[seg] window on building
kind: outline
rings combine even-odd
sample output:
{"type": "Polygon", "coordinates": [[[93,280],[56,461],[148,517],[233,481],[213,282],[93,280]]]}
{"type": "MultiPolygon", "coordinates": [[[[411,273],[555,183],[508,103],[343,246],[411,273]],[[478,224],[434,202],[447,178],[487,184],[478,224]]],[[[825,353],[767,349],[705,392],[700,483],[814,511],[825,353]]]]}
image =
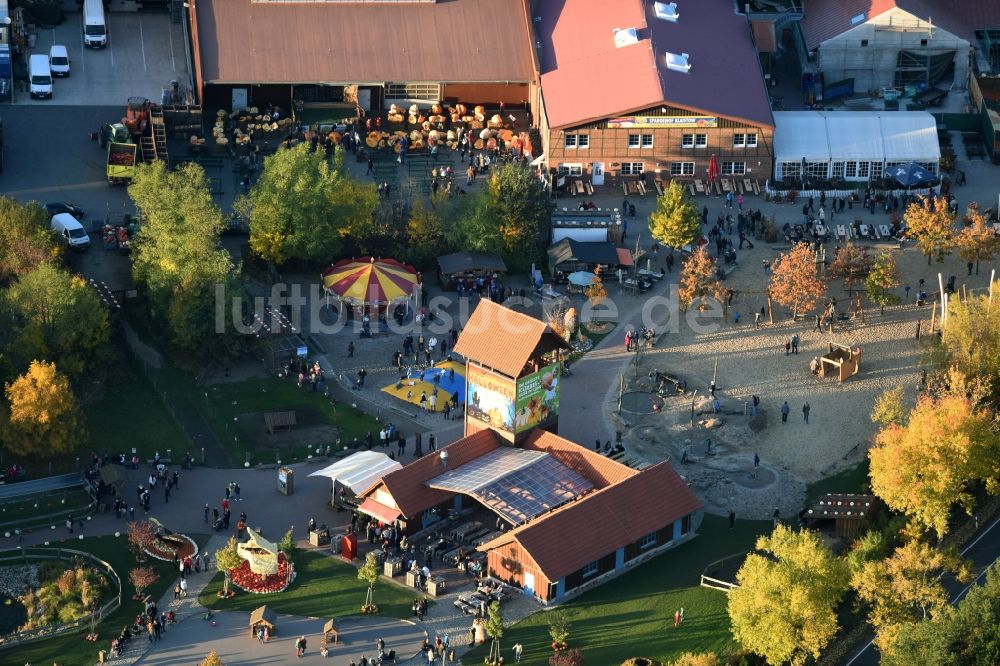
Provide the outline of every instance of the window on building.
{"type": "Polygon", "coordinates": [[[883,174],[883,166],[882,162],[874,161],[870,163],[870,178],[881,178],[883,174]]]}
{"type": "Polygon", "coordinates": [[[641,148],[651,148],[653,145],[653,134],[641,134],[641,148]]]}
{"type": "Polygon", "coordinates": [[[441,88],[440,84],[426,83],[390,83],[386,85],[385,92],[387,99],[413,99],[432,100],[436,101],[441,99],[441,88]]]}
{"type": "Polygon", "coordinates": [[[928,40],[926,39],[921,39],[920,41],[920,45],[923,46],[927,46],[928,44],[928,40]]]}
{"type": "Polygon", "coordinates": [[[808,180],[821,179],[826,179],[829,175],[829,162],[806,162],[806,176],[808,180]]]}
{"type": "Polygon", "coordinates": [[[858,163],[858,177],[863,178],[868,178],[870,173],[869,167],[870,163],[866,161],[862,161],[858,163]]]}
{"type": "Polygon", "coordinates": [[[846,162],[845,173],[846,178],[857,178],[857,162],[850,161],[846,162]]]}
{"type": "Polygon", "coordinates": [[[558,171],[559,175],[579,176],[582,175],[583,167],[582,163],[560,163],[558,166],[558,171]]]}
{"type": "Polygon", "coordinates": [[[721,164],[721,171],[722,175],[744,175],[746,172],[746,161],[723,161],[721,164]]]}
{"type": "Polygon", "coordinates": [[[801,162],[797,161],[792,161],[790,162],[781,162],[781,168],[782,178],[793,178],[801,176],[801,162]]]}
{"type": "Polygon", "coordinates": [[[831,177],[835,179],[844,177],[844,162],[833,162],[832,167],[831,177]]]}
{"type": "Polygon", "coordinates": [[[643,536],[639,543],[640,548],[644,549],[652,546],[656,544],[657,540],[655,532],[643,536]]]}
{"type": "Polygon", "coordinates": [[[695,147],[707,147],[707,134],[695,134],[695,147]]]}
{"type": "Polygon", "coordinates": [[[694,175],[695,162],[672,162],[670,169],[671,175],[673,176],[694,175]]]}
{"type": "Polygon", "coordinates": [[[582,567],[582,575],[584,578],[589,577],[595,575],[598,571],[598,561],[594,561],[582,567]]]}
{"type": "Polygon", "coordinates": [[[868,45],[868,40],[866,39],[862,39],[861,42],[861,47],[867,47],[868,45]]]}
{"type": "Polygon", "coordinates": [[[589,135],[585,134],[580,134],[582,135],[577,135],[577,144],[580,149],[585,149],[589,147],[589,135]]]}
{"type": "Polygon", "coordinates": [[[733,147],[757,147],[757,133],[735,133],[733,136],[733,147]]]}
{"type": "Polygon", "coordinates": [[[758,142],[758,135],[755,133],[746,133],[746,147],[750,148],[752,147],[756,147],[758,142]]]}
{"type": "Polygon", "coordinates": [[[686,515],[681,520],[681,534],[683,535],[689,533],[691,530],[691,515],[686,515]]]}
{"type": "MultiPolygon", "coordinates": [[[[929,162],[925,163],[917,163],[931,174],[937,174],[938,170],[938,163],[934,162],[929,162]]],[[[874,170],[874,162],[873,165],[873,177],[875,177],[874,170]]]]}
{"type": "Polygon", "coordinates": [[[636,148],[640,147],[640,134],[628,134],[628,148],[636,148]]]}
{"type": "Polygon", "coordinates": [[[644,162],[624,162],[621,166],[621,175],[641,175],[644,171],[644,162]]]}
{"type": "Polygon", "coordinates": [[[564,147],[567,149],[575,149],[577,146],[577,136],[572,134],[566,134],[564,137],[564,147]]]}
{"type": "Polygon", "coordinates": [[[690,148],[694,146],[694,134],[682,134],[682,148],[690,148]]]}

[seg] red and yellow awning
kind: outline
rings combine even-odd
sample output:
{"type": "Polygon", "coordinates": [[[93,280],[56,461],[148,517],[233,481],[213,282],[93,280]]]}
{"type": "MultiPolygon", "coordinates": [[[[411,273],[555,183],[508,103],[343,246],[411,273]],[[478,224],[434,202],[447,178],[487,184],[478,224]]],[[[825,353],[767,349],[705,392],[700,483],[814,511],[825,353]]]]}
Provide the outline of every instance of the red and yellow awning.
{"type": "Polygon", "coordinates": [[[355,305],[374,305],[387,304],[407,299],[413,292],[419,283],[418,272],[411,266],[401,263],[394,259],[376,259],[372,257],[362,257],[355,259],[344,259],[327,268],[322,274],[324,287],[342,300],[355,305]]]}

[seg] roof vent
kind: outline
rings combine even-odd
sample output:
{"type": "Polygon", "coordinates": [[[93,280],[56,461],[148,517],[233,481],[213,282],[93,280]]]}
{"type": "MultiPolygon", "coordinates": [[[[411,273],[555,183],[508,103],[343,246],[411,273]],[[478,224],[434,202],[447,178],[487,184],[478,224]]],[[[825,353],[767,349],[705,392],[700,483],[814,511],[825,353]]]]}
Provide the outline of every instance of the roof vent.
{"type": "Polygon", "coordinates": [[[614,29],[614,39],[616,48],[621,48],[638,43],[639,40],[636,28],[632,27],[631,28],[621,29],[614,29]]]}
{"type": "Polygon", "coordinates": [[[654,11],[657,18],[673,22],[677,22],[679,18],[679,14],[676,3],[654,2],[654,11]]]}
{"type": "Polygon", "coordinates": [[[689,54],[686,53],[678,54],[666,52],[666,64],[668,69],[684,73],[688,73],[691,68],[689,61],[689,54]]]}

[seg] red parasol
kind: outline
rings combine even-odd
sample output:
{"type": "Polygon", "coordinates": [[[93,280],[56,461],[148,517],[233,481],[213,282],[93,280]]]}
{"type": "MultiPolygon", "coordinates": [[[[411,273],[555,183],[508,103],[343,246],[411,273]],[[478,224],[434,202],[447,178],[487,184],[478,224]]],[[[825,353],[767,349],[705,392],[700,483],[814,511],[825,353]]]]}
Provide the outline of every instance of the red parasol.
{"type": "Polygon", "coordinates": [[[712,154],[710,158],[708,169],[707,177],[708,181],[714,181],[718,180],[720,174],[718,160],[715,154],[712,154]]]}

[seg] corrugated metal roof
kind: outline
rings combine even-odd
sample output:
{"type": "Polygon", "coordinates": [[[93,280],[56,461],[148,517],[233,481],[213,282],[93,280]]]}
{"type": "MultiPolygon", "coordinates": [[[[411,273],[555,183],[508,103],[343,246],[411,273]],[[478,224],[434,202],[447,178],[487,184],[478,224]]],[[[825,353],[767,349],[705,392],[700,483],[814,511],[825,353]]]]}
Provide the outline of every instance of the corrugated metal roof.
{"type": "Polygon", "coordinates": [[[510,377],[517,378],[536,352],[542,353],[566,346],[562,339],[555,335],[545,323],[528,315],[517,312],[483,298],[463,328],[454,348],[454,352],[510,377]]]}
{"type": "Polygon", "coordinates": [[[771,53],[777,51],[777,45],[774,22],[769,20],[751,20],[751,28],[757,50],[763,53],[771,53]]]}
{"type": "Polygon", "coordinates": [[[533,47],[528,28],[525,0],[455,0],[433,3],[328,3],[324,2],[272,3],[243,0],[201,0],[196,6],[202,72],[205,83],[332,83],[530,81],[534,78],[533,47]]]}
{"type": "Polygon", "coordinates": [[[862,23],[897,6],[896,0],[806,0],[803,5],[804,13],[801,26],[807,49],[812,50],[824,41],[856,27],[862,23]],[[852,23],[852,19],[864,15],[864,21],[852,23]]]}
{"type": "Polygon", "coordinates": [[[638,471],[569,440],[544,430],[534,430],[523,444],[525,448],[549,453],[561,463],[588,479],[599,488],[614,484],[636,475],[638,471]]]}
{"type": "Polygon", "coordinates": [[[557,129],[665,104],[696,111],[749,121],[764,126],[772,126],[769,100],[746,18],[736,13],[730,0],[702,0],[678,3],[679,20],[675,22],[655,18],[653,0],[618,0],[612,4],[601,0],[573,0],[569,2],[542,2],[538,9],[537,35],[541,43],[540,58],[543,94],[550,127],[557,129]],[[638,43],[616,49],[614,41],[614,28],[637,27],[638,43]],[[687,74],[666,69],[666,53],[689,54],[691,69],[687,74]]]}
{"type": "Polygon", "coordinates": [[[623,545],[634,542],[702,508],[702,504],[667,462],[661,462],[613,485],[585,496],[479,547],[483,552],[516,540],[531,556],[548,579],[554,581],[577,570],[623,545]]]}

